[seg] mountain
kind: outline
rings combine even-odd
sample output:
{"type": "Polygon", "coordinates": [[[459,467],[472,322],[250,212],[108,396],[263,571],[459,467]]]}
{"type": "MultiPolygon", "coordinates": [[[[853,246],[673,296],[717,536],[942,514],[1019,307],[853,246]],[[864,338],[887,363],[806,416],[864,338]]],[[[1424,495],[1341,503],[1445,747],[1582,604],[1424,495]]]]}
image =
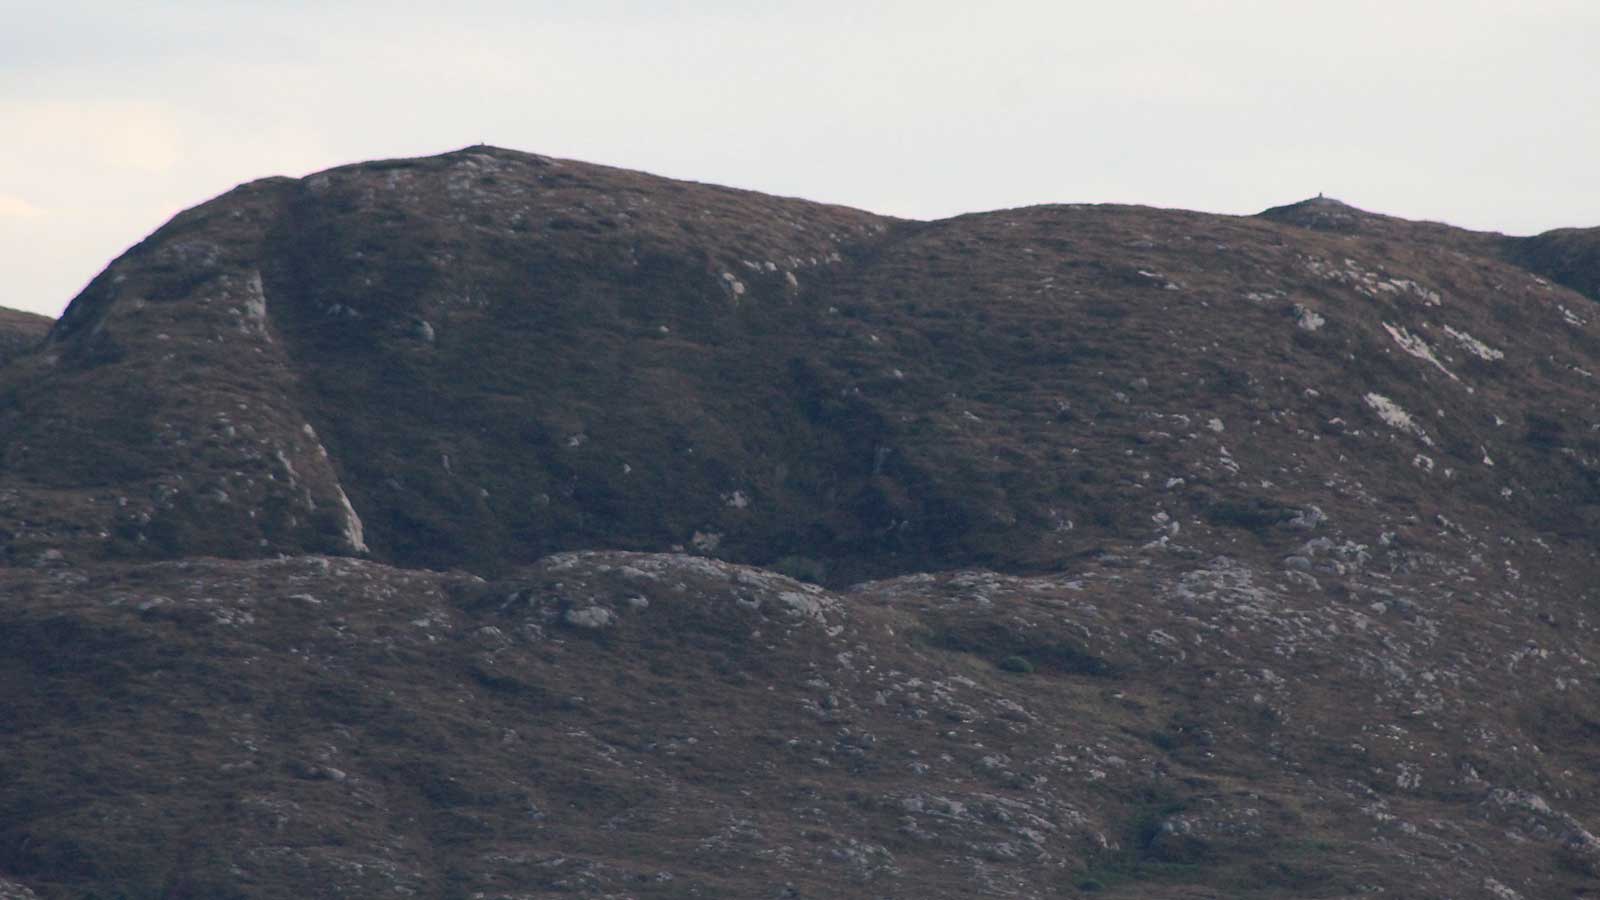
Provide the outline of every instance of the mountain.
{"type": "Polygon", "coordinates": [[[922,222],[484,147],[254,182],[180,215],[108,267],[40,340],[36,323],[1,321],[0,453],[0,897],[637,896],[1582,897],[1600,879],[1600,673],[1594,538],[1600,517],[1600,329],[1594,231],[1514,238],[1380,216],[1322,197],[1244,218],[1125,206],[1049,205],[922,222]]]}

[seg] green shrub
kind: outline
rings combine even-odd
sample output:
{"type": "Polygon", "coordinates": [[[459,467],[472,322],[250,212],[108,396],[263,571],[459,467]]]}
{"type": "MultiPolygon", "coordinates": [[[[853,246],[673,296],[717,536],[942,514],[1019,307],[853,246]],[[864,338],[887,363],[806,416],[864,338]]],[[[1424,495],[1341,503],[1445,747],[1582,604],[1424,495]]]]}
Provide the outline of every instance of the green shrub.
{"type": "Polygon", "coordinates": [[[826,577],[827,565],[816,559],[797,555],[788,555],[779,559],[768,567],[772,570],[797,580],[821,585],[826,577]]]}
{"type": "Polygon", "coordinates": [[[1028,674],[1035,671],[1035,666],[1025,657],[1018,655],[1010,655],[1000,660],[998,664],[999,668],[1005,671],[1022,674],[1028,674]]]}

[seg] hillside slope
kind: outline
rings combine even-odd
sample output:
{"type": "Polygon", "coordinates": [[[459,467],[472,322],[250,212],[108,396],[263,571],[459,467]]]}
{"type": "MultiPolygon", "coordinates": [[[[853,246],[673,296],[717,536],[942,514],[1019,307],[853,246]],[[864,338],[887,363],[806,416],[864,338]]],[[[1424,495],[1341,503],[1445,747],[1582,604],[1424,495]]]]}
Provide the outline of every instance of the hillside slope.
{"type": "Polygon", "coordinates": [[[679,896],[1578,897],[1600,878],[1595,526],[1600,517],[1600,329],[1583,254],[1534,252],[1558,238],[1513,239],[1375,215],[1321,198],[1242,218],[1124,206],[1043,206],[919,222],[486,147],[254,182],[177,217],[97,277],[39,344],[0,363],[0,853],[0,884],[50,897],[679,896]]]}

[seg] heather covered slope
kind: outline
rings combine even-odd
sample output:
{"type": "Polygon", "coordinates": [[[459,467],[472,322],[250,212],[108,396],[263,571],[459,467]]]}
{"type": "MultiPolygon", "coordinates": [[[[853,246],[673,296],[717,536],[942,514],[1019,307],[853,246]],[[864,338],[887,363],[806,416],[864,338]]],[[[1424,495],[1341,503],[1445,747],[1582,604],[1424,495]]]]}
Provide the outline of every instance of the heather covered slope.
{"type": "Polygon", "coordinates": [[[0,871],[48,897],[497,897],[965,897],[1582,897],[1600,875],[1594,736],[1600,722],[1591,591],[1567,596],[1539,577],[1488,582],[1467,565],[1423,560],[1394,547],[1362,549],[1310,537],[1303,566],[1261,566],[1226,557],[1184,563],[1180,546],[1103,556],[1061,576],[1022,578],[985,572],[899,578],[832,593],[761,570],[676,554],[564,553],[494,582],[328,557],[1,572],[10,600],[0,612],[0,672],[13,693],[0,734],[0,871]]]}
{"type": "Polygon", "coordinates": [[[11,367],[0,387],[11,400],[0,440],[12,502],[0,517],[35,523],[9,546],[13,560],[54,548],[80,559],[366,551],[397,564],[493,571],[565,548],[696,549],[755,565],[802,557],[841,580],[974,564],[1033,571],[1056,569],[1107,540],[1145,538],[1154,501],[1227,545],[1316,505],[1367,539],[1412,517],[1506,523],[1553,541],[1585,534],[1594,513],[1591,374],[1599,363],[1589,301],[1489,255],[1485,236],[1391,219],[1374,236],[1286,222],[1123,207],[1035,207],[924,224],[483,147],[438,157],[349,167],[304,179],[256,182],[183,215],[114,264],[69,308],[45,349],[11,367]],[[1382,484],[1380,510],[1352,486],[1330,494],[1329,482],[1382,484]]]}
{"type": "Polygon", "coordinates": [[[1384,217],[1318,198],[1246,218],[1121,206],[1040,206],[924,223],[485,147],[251,183],[180,216],[106,269],[37,346],[0,365],[0,897],[22,884],[42,897],[573,896],[660,897],[1583,897],[1600,877],[1595,524],[1600,512],[1600,334],[1579,253],[1565,275],[1506,250],[1518,240],[1384,217]]]}

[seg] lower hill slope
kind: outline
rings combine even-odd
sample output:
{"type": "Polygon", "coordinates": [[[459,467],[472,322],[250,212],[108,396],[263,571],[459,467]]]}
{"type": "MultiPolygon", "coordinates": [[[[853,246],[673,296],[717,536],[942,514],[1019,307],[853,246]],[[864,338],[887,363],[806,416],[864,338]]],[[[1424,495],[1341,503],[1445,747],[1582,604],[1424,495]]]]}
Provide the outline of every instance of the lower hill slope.
{"type": "Polygon", "coordinates": [[[0,662],[9,696],[0,743],[0,871],[44,897],[432,897],[1099,896],[1124,897],[1583,897],[1600,875],[1600,841],[1592,833],[1600,707],[1594,622],[1553,611],[1534,576],[1518,584],[1384,549],[1333,545],[1309,532],[1307,566],[1263,567],[1230,556],[1184,562],[1169,548],[1105,555],[1061,576],[1017,577],[978,570],[897,578],[833,592],[765,571],[689,556],[600,552],[557,555],[492,582],[325,556],[4,572],[0,662]]]}

